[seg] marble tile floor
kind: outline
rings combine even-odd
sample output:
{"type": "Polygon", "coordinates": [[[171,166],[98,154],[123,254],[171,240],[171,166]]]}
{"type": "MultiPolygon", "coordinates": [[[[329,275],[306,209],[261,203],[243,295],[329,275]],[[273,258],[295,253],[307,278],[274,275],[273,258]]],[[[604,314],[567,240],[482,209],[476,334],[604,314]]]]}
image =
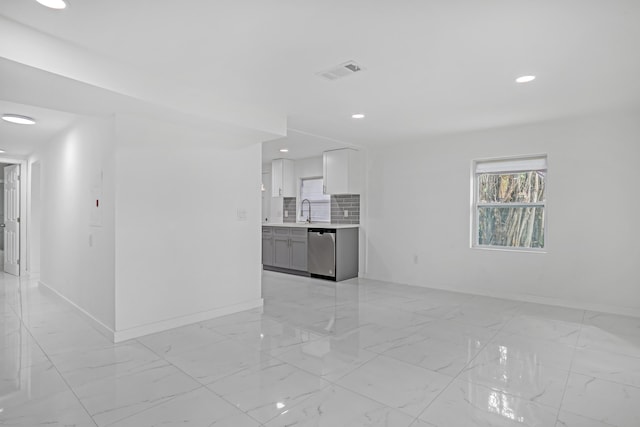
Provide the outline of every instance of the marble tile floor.
{"type": "Polygon", "coordinates": [[[38,286],[36,281],[0,274],[0,426],[218,426],[440,427],[513,426],[558,427],[640,427],[640,319],[636,318],[462,294],[361,279],[337,284],[265,271],[263,278],[264,308],[231,315],[113,345],[57,297],[38,286]]]}

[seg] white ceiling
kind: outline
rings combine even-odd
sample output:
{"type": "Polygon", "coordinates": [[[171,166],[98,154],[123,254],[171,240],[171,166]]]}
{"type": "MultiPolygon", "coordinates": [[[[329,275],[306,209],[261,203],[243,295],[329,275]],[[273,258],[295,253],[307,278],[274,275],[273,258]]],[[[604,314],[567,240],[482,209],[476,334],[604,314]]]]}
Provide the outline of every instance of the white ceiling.
{"type": "Polygon", "coordinates": [[[2,0],[0,15],[102,57],[168,83],[185,97],[201,101],[225,99],[287,114],[289,128],[361,146],[425,140],[434,135],[545,120],[640,103],[640,1],[636,0],[374,0],[275,0],[192,0],[188,2],[149,0],[72,1],[67,11],[47,10],[32,0],[2,0]],[[364,72],[331,82],[320,79],[314,73],[352,59],[366,68],[364,72]],[[533,83],[515,85],[514,78],[527,73],[539,76],[533,83]],[[358,122],[349,116],[360,111],[368,116],[358,122]]]}
{"type": "Polygon", "coordinates": [[[317,135],[310,134],[294,129],[289,129],[286,137],[270,140],[262,144],[262,155],[263,163],[267,163],[274,159],[280,158],[291,159],[297,159],[313,157],[319,155],[324,151],[347,147],[358,147],[349,143],[317,135]],[[290,151],[284,153],[279,150],[286,149],[290,151]]]}
{"type": "Polygon", "coordinates": [[[26,156],[39,147],[53,136],[68,127],[77,117],[73,114],[66,113],[59,111],[42,108],[0,100],[0,114],[10,113],[23,115],[34,118],[38,123],[35,125],[19,125],[0,120],[0,149],[7,153],[0,156],[7,155],[26,156]]]}

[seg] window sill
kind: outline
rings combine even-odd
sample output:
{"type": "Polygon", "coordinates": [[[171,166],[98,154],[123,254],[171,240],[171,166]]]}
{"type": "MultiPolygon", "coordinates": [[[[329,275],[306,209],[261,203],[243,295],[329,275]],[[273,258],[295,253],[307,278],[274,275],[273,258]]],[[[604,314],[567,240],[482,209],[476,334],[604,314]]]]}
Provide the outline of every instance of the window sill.
{"type": "Polygon", "coordinates": [[[517,253],[525,253],[546,254],[548,249],[544,248],[540,249],[532,248],[499,247],[485,246],[474,245],[470,247],[472,249],[484,251],[512,252],[517,253]]]}

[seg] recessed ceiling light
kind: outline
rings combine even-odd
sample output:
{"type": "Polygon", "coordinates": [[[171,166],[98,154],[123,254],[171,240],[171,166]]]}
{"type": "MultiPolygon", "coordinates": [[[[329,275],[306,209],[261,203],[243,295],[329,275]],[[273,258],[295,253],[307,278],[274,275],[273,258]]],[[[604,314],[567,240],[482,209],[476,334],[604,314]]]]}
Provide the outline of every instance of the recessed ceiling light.
{"type": "Polygon", "coordinates": [[[517,83],[526,83],[535,80],[536,76],[532,75],[527,75],[519,77],[516,80],[517,83]]]}
{"type": "Polygon", "coordinates": [[[58,10],[65,9],[68,5],[67,1],[61,0],[35,0],[40,4],[49,8],[58,10]]]}
{"type": "Polygon", "coordinates": [[[278,151],[285,153],[289,151],[288,149],[284,148],[282,149],[281,149],[278,151]]]}
{"type": "Polygon", "coordinates": [[[14,123],[17,124],[24,124],[31,125],[36,123],[36,122],[33,118],[25,116],[14,114],[3,114],[2,119],[8,122],[14,123]]]}
{"type": "Polygon", "coordinates": [[[359,114],[354,114],[353,113],[352,118],[357,119],[361,119],[365,117],[365,115],[361,113],[357,113],[359,114]]]}
{"type": "Polygon", "coordinates": [[[1,149],[0,148],[0,153],[5,153],[5,150],[1,149]]]}

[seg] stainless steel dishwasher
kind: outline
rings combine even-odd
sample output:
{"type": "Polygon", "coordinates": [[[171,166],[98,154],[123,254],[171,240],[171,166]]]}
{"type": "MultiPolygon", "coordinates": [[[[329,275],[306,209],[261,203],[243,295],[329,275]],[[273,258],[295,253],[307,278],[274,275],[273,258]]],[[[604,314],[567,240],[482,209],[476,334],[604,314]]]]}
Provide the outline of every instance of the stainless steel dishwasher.
{"type": "Polygon", "coordinates": [[[320,276],[330,278],[335,280],[336,276],[336,229],[308,228],[308,272],[313,276],[320,276]]]}

